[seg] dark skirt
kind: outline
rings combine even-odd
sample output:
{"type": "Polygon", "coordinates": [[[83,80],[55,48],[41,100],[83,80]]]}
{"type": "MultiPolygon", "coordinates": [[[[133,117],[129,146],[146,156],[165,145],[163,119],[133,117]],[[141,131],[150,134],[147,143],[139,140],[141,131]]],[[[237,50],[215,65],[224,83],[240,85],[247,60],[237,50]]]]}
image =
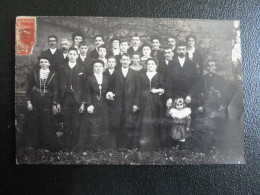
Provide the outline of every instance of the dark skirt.
{"type": "Polygon", "coordinates": [[[40,93],[36,91],[32,93],[31,102],[33,106],[33,110],[28,112],[27,130],[27,134],[28,146],[35,148],[40,148],[47,149],[51,151],[56,151],[60,150],[60,145],[57,139],[54,123],[54,120],[52,110],[52,97],[50,93],[47,93],[42,96],[40,93]]]}

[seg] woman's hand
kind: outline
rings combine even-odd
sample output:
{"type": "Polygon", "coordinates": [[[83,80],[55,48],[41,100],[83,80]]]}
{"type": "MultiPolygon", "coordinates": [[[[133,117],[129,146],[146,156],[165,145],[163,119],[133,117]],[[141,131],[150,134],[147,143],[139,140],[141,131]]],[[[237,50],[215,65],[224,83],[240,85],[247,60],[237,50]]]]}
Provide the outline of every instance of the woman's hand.
{"type": "Polygon", "coordinates": [[[90,114],[93,114],[94,110],[94,106],[92,105],[87,108],[87,112],[90,114]]]}
{"type": "Polygon", "coordinates": [[[30,100],[28,101],[27,102],[27,109],[28,111],[32,111],[33,109],[33,105],[32,105],[30,100]]]}

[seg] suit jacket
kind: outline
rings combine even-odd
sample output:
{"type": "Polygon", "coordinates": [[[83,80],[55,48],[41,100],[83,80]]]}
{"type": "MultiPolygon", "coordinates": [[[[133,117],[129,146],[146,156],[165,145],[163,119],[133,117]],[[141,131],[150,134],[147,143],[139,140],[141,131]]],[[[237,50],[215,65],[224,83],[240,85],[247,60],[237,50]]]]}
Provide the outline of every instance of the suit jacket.
{"type": "MultiPolygon", "coordinates": [[[[75,67],[75,73],[73,76],[72,86],[73,90],[73,94],[76,101],[79,105],[83,102],[86,102],[85,85],[85,69],[77,63],[75,67]]],[[[69,77],[69,70],[70,68],[68,64],[66,64],[59,72],[58,74],[59,78],[59,100],[60,102],[63,98],[67,90],[67,85],[69,77]]]]}
{"type": "Polygon", "coordinates": [[[59,69],[60,62],[62,58],[64,58],[61,50],[59,49],[58,48],[54,54],[51,53],[50,49],[49,49],[47,50],[46,50],[40,53],[42,54],[39,55],[43,56],[41,55],[48,57],[50,61],[50,65],[51,63],[50,67],[51,69],[57,72],[59,69]]]}
{"type": "Polygon", "coordinates": [[[137,51],[134,51],[133,47],[132,46],[128,48],[127,53],[131,55],[132,56],[134,52],[136,52],[140,53],[141,56],[142,54],[141,46],[138,47],[137,51]]]}
{"type": "Polygon", "coordinates": [[[92,51],[91,52],[91,58],[97,59],[98,57],[99,59],[99,55],[96,48],[92,51]]]}
{"type": "Polygon", "coordinates": [[[139,74],[135,71],[129,68],[126,78],[124,78],[123,74],[121,69],[120,69],[116,72],[110,85],[110,91],[112,91],[115,95],[115,101],[113,105],[112,112],[112,119],[111,119],[113,127],[118,128],[120,124],[121,117],[123,113],[123,111],[125,111],[124,115],[125,119],[124,119],[126,128],[127,127],[131,127],[136,121],[133,120],[133,115],[132,109],[133,105],[140,106],[139,104],[140,98],[139,99],[140,93],[140,88],[138,84],[139,80],[139,74]]]}
{"type": "Polygon", "coordinates": [[[165,60],[164,53],[163,51],[159,49],[160,50],[155,51],[157,50],[152,50],[151,55],[153,57],[157,59],[159,63],[160,62],[165,60]]]}
{"type": "Polygon", "coordinates": [[[103,74],[109,79],[110,82],[115,75],[117,71],[118,70],[114,70],[112,75],[110,74],[109,69],[106,69],[103,74]]]}
{"type": "Polygon", "coordinates": [[[87,77],[93,74],[93,67],[92,69],[91,64],[92,60],[88,57],[85,58],[83,62],[82,59],[80,57],[77,59],[77,63],[81,66],[84,67],[85,71],[85,76],[87,77]]]}
{"type": "MultiPolygon", "coordinates": [[[[199,72],[200,77],[203,76],[204,67],[203,64],[204,66],[203,62],[203,58],[200,51],[197,49],[196,48],[193,54],[193,59],[189,59],[195,63],[198,74],[199,72]]],[[[186,57],[189,58],[188,52],[187,54],[186,52],[186,57]]]]}
{"type": "Polygon", "coordinates": [[[185,62],[182,68],[180,64],[178,58],[176,58],[169,62],[169,66],[167,78],[167,84],[166,88],[167,90],[166,94],[167,98],[175,98],[178,96],[185,98],[187,95],[191,95],[190,92],[194,84],[196,84],[198,80],[198,75],[197,73],[195,64],[187,58],[185,58],[185,62]]]}
{"type": "MultiPolygon", "coordinates": [[[[58,100],[58,90],[57,75],[54,71],[50,70],[50,72],[47,78],[45,85],[45,89],[47,89],[52,95],[53,99],[53,103],[56,104],[58,100]]],[[[38,68],[33,69],[30,74],[29,77],[28,81],[27,96],[27,100],[31,100],[32,94],[35,88],[40,88],[40,68],[36,67],[38,68]]]]}

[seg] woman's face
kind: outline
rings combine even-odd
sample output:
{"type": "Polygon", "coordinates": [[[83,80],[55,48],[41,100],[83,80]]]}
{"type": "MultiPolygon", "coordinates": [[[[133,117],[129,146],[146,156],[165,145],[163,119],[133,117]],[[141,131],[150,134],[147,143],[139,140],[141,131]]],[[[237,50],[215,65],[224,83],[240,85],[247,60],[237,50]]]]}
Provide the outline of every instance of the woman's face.
{"type": "Polygon", "coordinates": [[[98,62],[96,62],[93,67],[93,69],[94,73],[98,73],[96,74],[102,73],[104,68],[102,63],[98,62]]]}
{"type": "Polygon", "coordinates": [[[139,65],[140,60],[140,56],[136,54],[134,54],[132,58],[133,64],[137,65],[138,63],[139,65]]]}
{"type": "Polygon", "coordinates": [[[187,43],[189,47],[194,47],[195,46],[195,42],[194,38],[189,38],[187,43]]]}
{"type": "Polygon", "coordinates": [[[45,59],[40,59],[40,60],[39,64],[42,69],[45,70],[48,68],[49,68],[50,65],[49,60],[45,59]]]}
{"type": "Polygon", "coordinates": [[[151,52],[151,48],[147,46],[143,47],[142,51],[143,55],[148,57],[149,55],[150,57],[151,52]]]}
{"type": "Polygon", "coordinates": [[[156,63],[152,60],[149,60],[147,63],[147,69],[149,72],[153,72],[156,71],[157,67],[156,63]]]}

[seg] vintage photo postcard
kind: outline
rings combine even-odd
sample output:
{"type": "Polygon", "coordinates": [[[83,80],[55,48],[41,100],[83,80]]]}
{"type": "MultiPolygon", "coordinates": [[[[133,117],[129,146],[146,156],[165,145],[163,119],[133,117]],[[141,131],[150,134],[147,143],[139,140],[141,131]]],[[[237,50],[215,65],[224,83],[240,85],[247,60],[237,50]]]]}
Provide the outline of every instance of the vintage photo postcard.
{"type": "Polygon", "coordinates": [[[161,18],[85,17],[32,17],[20,16],[16,18],[15,77],[15,114],[16,136],[16,164],[42,164],[65,165],[71,164],[130,165],[164,165],[187,164],[244,164],[243,98],[242,81],[242,68],[239,21],[161,18]]]}

